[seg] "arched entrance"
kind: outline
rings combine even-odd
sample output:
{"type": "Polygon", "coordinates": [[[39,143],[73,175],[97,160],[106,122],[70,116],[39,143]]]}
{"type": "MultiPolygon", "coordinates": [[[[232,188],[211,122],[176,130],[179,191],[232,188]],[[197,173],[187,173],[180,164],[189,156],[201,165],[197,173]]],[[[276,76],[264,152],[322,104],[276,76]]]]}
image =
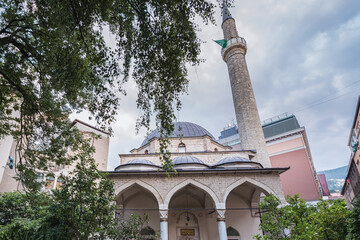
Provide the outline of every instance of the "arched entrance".
{"type": "Polygon", "coordinates": [[[257,234],[261,234],[258,228],[260,221],[258,206],[260,200],[260,196],[269,193],[253,183],[246,181],[244,181],[237,186],[228,191],[226,198],[226,221],[228,236],[228,240],[232,239],[237,240],[241,238],[244,239],[252,239],[253,236],[257,234]],[[230,231],[233,235],[228,235],[230,231]]]}
{"type": "MultiPolygon", "coordinates": [[[[149,235],[149,228],[156,232],[160,232],[159,213],[159,207],[158,200],[152,192],[140,185],[135,183],[123,189],[118,193],[116,198],[117,212],[117,217],[120,221],[128,219],[132,214],[148,217],[148,223],[143,230],[145,235],[149,235]]],[[[150,236],[149,239],[153,239],[150,236]]]]}
{"type": "Polygon", "coordinates": [[[218,238],[217,225],[214,200],[212,198],[206,191],[190,183],[178,190],[172,195],[169,204],[169,212],[168,216],[169,226],[169,239],[184,240],[198,240],[213,239],[212,236],[216,239],[218,238]]]}

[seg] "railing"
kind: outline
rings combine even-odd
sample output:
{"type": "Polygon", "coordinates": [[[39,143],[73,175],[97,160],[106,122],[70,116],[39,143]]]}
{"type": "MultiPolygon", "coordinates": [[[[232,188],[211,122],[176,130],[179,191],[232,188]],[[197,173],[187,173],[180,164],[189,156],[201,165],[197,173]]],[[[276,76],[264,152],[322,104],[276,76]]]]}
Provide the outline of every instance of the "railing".
{"type": "Polygon", "coordinates": [[[291,113],[286,112],[286,113],[281,114],[271,118],[266,119],[261,122],[261,126],[262,125],[270,124],[270,123],[278,121],[292,116],[294,115],[291,113]]]}

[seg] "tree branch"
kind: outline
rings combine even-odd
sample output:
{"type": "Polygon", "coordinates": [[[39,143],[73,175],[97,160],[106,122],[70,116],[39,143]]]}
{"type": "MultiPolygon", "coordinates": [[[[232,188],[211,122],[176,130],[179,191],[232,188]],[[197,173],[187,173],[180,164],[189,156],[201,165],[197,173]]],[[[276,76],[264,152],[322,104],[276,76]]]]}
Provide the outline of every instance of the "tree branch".
{"type": "Polygon", "coordinates": [[[80,21],[77,14],[76,10],[73,4],[72,0],[69,0],[69,2],[71,6],[73,13],[74,16],[78,26],[79,26],[79,29],[80,35],[85,46],[87,52],[89,52],[88,49],[84,36],[82,31],[82,27],[80,23],[80,21]]]}
{"type": "Polygon", "coordinates": [[[0,34],[6,33],[5,32],[6,30],[12,26],[15,26],[13,25],[12,24],[12,23],[21,21],[25,21],[24,17],[23,19],[14,19],[9,22],[5,27],[0,30],[0,34]]]}
{"type": "Polygon", "coordinates": [[[31,105],[32,105],[34,110],[38,111],[39,110],[36,106],[35,101],[36,97],[34,96],[29,95],[20,85],[15,82],[1,69],[0,68],[0,73],[7,82],[12,86],[22,95],[24,99],[28,100],[31,105]]]}

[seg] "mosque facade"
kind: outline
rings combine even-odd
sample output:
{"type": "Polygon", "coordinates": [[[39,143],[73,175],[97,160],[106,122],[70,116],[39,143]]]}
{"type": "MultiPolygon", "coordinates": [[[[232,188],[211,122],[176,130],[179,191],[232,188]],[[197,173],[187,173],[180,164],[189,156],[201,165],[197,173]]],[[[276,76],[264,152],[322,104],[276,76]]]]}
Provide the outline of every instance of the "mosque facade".
{"type": "Polygon", "coordinates": [[[187,122],[175,122],[175,132],[169,137],[170,143],[168,147],[176,172],[166,172],[161,166],[159,152],[160,147],[159,142],[160,133],[157,129],[151,133],[138,148],[133,149],[129,154],[120,154],[120,165],[108,173],[109,178],[115,183],[116,202],[119,218],[126,218],[133,214],[147,214],[149,218],[149,225],[148,230],[159,232],[161,240],[227,240],[250,239],[257,234],[263,234],[259,231],[260,215],[258,205],[260,200],[264,195],[273,194],[284,202],[284,197],[279,175],[289,168],[272,168],[267,152],[254,95],[246,63],[245,56],[247,48],[245,40],[238,35],[234,19],[226,8],[223,13],[223,20],[222,27],[227,45],[222,48],[222,59],[227,63],[237,121],[238,129],[242,144],[242,149],[236,150],[229,146],[222,145],[216,141],[212,134],[202,127],[196,124],[187,122]]]}

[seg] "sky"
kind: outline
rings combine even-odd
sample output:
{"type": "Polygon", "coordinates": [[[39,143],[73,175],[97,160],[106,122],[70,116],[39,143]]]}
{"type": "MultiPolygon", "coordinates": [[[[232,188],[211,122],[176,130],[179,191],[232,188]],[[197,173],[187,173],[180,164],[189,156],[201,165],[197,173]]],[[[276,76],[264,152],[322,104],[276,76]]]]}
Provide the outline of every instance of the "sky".
{"type": "MultiPolygon", "coordinates": [[[[234,0],[234,7],[229,10],[236,22],[239,35],[247,41],[248,49],[246,59],[254,91],[261,121],[286,112],[295,114],[301,126],[305,127],[314,164],[317,171],[331,169],[347,165],[350,157],[350,150],[347,145],[350,131],[360,90],[360,0],[354,0],[246,0],[234,0]]],[[[211,40],[223,39],[220,10],[215,13],[217,25],[205,25],[198,21],[202,30],[199,34],[200,39],[204,41],[200,57],[206,60],[198,66],[188,66],[188,75],[190,82],[187,95],[182,96],[182,110],[176,113],[180,121],[192,122],[202,126],[217,138],[227,123],[236,122],[227,67],[220,54],[221,47],[211,40]]],[[[108,170],[112,170],[120,164],[118,154],[128,153],[132,149],[140,146],[146,134],[146,129],[142,129],[138,135],[135,134],[135,124],[139,114],[136,104],[137,89],[135,83],[131,81],[124,85],[128,96],[122,96],[116,123],[112,125],[114,133],[110,140],[108,170]]],[[[77,115],[76,118],[89,122],[85,115],[77,115]]]]}

